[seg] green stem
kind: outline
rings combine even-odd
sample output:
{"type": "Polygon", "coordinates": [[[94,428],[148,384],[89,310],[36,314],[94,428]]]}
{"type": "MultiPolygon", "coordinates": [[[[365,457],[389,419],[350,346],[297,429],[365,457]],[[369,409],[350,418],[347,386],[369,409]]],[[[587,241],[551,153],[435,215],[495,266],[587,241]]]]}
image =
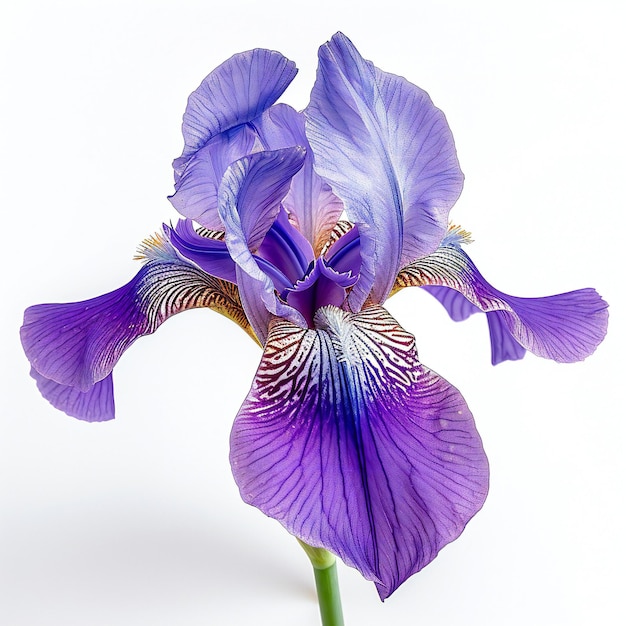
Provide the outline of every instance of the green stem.
{"type": "Polygon", "coordinates": [[[343,616],[337,574],[336,559],[331,553],[321,548],[314,548],[298,540],[309,558],[313,566],[317,591],[318,601],[323,626],[344,626],[343,616]]]}

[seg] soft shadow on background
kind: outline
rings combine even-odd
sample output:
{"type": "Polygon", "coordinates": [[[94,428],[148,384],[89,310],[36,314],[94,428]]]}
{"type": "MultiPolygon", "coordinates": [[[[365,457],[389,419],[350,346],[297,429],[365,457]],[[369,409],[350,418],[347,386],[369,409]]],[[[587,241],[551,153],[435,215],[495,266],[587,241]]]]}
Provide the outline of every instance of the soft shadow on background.
{"type": "Polygon", "coordinates": [[[623,262],[625,141],[624,10],[618,1],[578,2],[320,2],[303,5],[282,1],[219,3],[184,0],[177,2],[21,2],[0,8],[0,169],[4,222],[0,416],[0,623],[10,626],[106,626],[239,624],[316,626],[318,619],[311,572],[306,558],[278,524],[241,502],[227,462],[229,427],[248,389],[261,353],[240,329],[210,311],[192,311],[176,317],[127,352],[116,369],[117,418],[113,424],[84,424],[55,411],[39,397],[17,338],[24,307],[41,302],[82,300],[122,286],[139,267],[132,259],[137,243],[177,215],[165,197],[172,192],[171,160],[182,151],[180,124],[187,97],[208,72],[234,53],[259,46],[276,49],[295,61],[301,72],[281,100],[301,109],[306,105],[315,74],[317,48],[338,30],[345,32],[368,60],[425,88],[449,119],[466,179],[464,192],[450,216],[475,236],[469,252],[490,283],[514,295],[536,297],[594,285],[611,305],[608,338],[584,363],[562,366],[532,357],[491,368],[485,319],[453,324],[432,297],[405,289],[387,307],[416,338],[421,360],[461,389],[474,415],[491,462],[492,482],[488,502],[459,539],[382,605],[372,585],[346,566],[340,570],[347,626],[470,625],[607,626],[623,624],[625,429],[618,374],[624,350],[623,262]]]}

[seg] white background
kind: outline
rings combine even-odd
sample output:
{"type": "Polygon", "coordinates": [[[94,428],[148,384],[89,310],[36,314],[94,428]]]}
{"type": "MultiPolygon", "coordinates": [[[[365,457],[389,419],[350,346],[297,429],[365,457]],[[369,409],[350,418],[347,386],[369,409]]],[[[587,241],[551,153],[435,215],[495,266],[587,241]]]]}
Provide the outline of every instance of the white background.
{"type": "Polygon", "coordinates": [[[131,260],[137,243],[176,215],[166,198],[172,189],[171,160],[181,152],[180,122],[187,96],[210,70],[234,53],[259,46],[277,49],[296,62],[301,72],[282,100],[303,109],[314,79],[317,47],[339,29],[347,34],[367,59],[424,87],[448,116],[467,183],[451,217],[475,235],[469,252],[491,283],[512,294],[533,297],[594,285],[612,305],[609,335],[593,357],[576,365],[559,365],[533,357],[491,368],[485,318],[454,324],[433,299],[417,290],[406,290],[389,302],[389,309],[416,337],[422,360],[461,389],[472,409],[491,461],[492,487],[486,505],[456,542],[382,605],[372,584],[345,566],[340,571],[347,626],[554,625],[623,624],[625,418],[622,400],[624,334],[625,62],[623,2],[397,2],[178,1],[8,2],[0,8],[2,235],[0,486],[0,623],[7,626],[104,626],[242,624],[315,626],[319,622],[309,562],[277,523],[241,502],[228,465],[229,426],[251,383],[260,352],[236,326],[210,311],[193,311],[172,319],[153,336],[135,343],[116,368],[117,420],[103,424],[84,424],[52,409],[38,395],[17,337],[24,307],[38,302],[82,300],[123,285],[139,267],[131,260]]]}

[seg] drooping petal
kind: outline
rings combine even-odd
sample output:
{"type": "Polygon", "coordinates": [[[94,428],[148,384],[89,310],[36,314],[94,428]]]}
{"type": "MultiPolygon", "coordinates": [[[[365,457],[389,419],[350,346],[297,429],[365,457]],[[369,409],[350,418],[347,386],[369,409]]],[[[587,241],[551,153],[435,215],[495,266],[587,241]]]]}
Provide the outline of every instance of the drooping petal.
{"type": "Polygon", "coordinates": [[[458,243],[458,238],[453,234],[445,239],[441,247],[434,253],[416,261],[403,268],[398,274],[394,291],[407,286],[437,285],[451,288],[459,292],[476,307],[485,312],[494,312],[489,321],[492,346],[492,362],[496,363],[509,358],[520,358],[524,354],[512,345],[512,338],[523,347],[539,356],[561,362],[574,362],[584,359],[592,353],[605,336],[608,322],[607,304],[594,289],[588,288],[551,296],[535,298],[521,298],[508,295],[498,290],[487,282],[458,243]]]}
{"type": "Polygon", "coordinates": [[[382,598],[389,596],[406,578],[428,564],[445,544],[455,539],[484,502],[488,486],[488,464],[471,415],[460,393],[443,379],[418,362],[413,339],[382,307],[371,307],[355,315],[331,306],[318,310],[315,329],[303,330],[284,320],[273,319],[264,354],[251,389],[235,421],[231,437],[231,466],[243,499],[279,521],[290,532],[312,546],[328,548],[375,583],[382,598]]]}
{"type": "Polygon", "coordinates": [[[316,256],[318,256],[330,233],[336,224],[344,208],[340,199],[332,193],[331,187],[313,170],[313,152],[309,148],[309,144],[305,132],[305,116],[286,104],[277,104],[267,110],[254,125],[263,144],[270,150],[299,145],[307,149],[303,167],[293,178],[289,191],[283,202],[283,206],[296,221],[299,230],[312,246],[316,256]]]}
{"type": "Polygon", "coordinates": [[[246,315],[259,339],[264,343],[267,333],[270,313],[288,319],[299,325],[306,326],[306,322],[299,312],[279,300],[275,293],[275,286],[268,273],[259,266],[260,261],[253,256],[261,245],[268,231],[276,219],[280,210],[280,203],[286,194],[292,177],[301,168],[304,158],[304,149],[299,146],[280,150],[258,152],[245,157],[232,164],[225,173],[220,189],[219,202],[219,213],[226,230],[225,241],[232,258],[237,265],[237,282],[241,299],[246,315]]]}
{"type": "MultiPolygon", "coordinates": [[[[493,365],[509,360],[518,360],[524,357],[526,351],[513,336],[508,328],[499,311],[490,311],[485,314],[488,324],[491,348],[491,361],[493,365]]],[[[453,321],[463,321],[473,314],[483,312],[475,306],[461,293],[451,288],[433,285],[427,285],[422,288],[435,297],[444,307],[453,321]]]]}
{"type": "Polygon", "coordinates": [[[121,355],[137,338],[155,331],[161,323],[178,312],[196,307],[209,307],[231,318],[253,336],[239,300],[236,285],[211,276],[189,263],[185,263],[172,252],[168,261],[158,257],[148,261],[131,281],[117,290],[87,301],[63,304],[45,304],[33,306],[26,310],[21,331],[22,345],[31,364],[40,375],[57,383],[73,387],[84,392],[109,375],[121,355]]]}
{"type": "Polygon", "coordinates": [[[383,302],[392,289],[398,270],[406,263],[435,250],[446,232],[448,211],[459,196],[463,181],[452,136],[443,113],[435,107],[426,93],[403,78],[380,71],[370,62],[364,60],[350,41],[339,32],[320,49],[317,79],[305,114],[307,118],[306,133],[314,152],[316,169],[330,184],[334,192],[344,201],[349,219],[359,225],[363,260],[361,279],[350,295],[352,310],[359,310],[371,290],[374,302],[383,302]]]}
{"type": "Polygon", "coordinates": [[[183,118],[182,130],[185,143],[182,157],[187,157],[203,147],[211,138],[236,126],[253,120],[277,100],[296,75],[297,71],[294,63],[277,52],[263,49],[256,49],[234,55],[210,73],[190,96],[183,118]]]}
{"type": "Polygon", "coordinates": [[[177,159],[174,163],[175,171],[175,192],[169,199],[174,207],[184,216],[194,220],[206,228],[218,230],[224,230],[217,210],[218,200],[218,189],[223,175],[229,165],[236,160],[252,152],[257,137],[248,126],[240,126],[214,137],[203,147],[194,154],[186,158],[177,159]]]}
{"type": "Polygon", "coordinates": [[[96,383],[87,391],[82,391],[74,387],[60,384],[44,377],[31,367],[31,376],[35,379],[38,388],[43,397],[51,403],[55,408],[64,412],[72,417],[91,422],[106,421],[115,418],[115,410],[112,373],[96,383]]]}

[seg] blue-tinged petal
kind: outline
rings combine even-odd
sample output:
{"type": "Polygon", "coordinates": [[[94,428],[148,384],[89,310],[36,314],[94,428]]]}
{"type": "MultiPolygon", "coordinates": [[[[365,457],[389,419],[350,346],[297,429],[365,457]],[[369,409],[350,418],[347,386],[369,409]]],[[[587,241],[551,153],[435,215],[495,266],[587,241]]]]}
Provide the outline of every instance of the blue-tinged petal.
{"type": "Polygon", "coordinates": [[[223,229],[217,209],[217,198],[219,185],[226,169],[234,161],[252,152],[256,139],[254,132],[248,126],[240,126],[214,137],[203,147],[190,157],[178,159],[174,162],[175,172],[175,192],[169,199],[174,207],[184,216],[194,220],[206,228],[218,230],[223,229]]]}
{"type": "Polygon", "coordinates": [[[427,285],[422,288],[437,299],[444,307],[453,321],[462,321],[474,314],[482,311],[470,302],[463,294],[450,288],[436,285],[427,285]]]}
{"type": "Polygon", "coordinates": [[[292,147],[279,150],[258,152],[238,160],[227,169],[220,187],[219,200],[219,213],[226,230],[225,241],[231,256],[237,265],[237,283],[244,310],[258,338],[264,343],[267,333],[270,313],[289,319],[298,325],[307,326],[303,316],[293,308],[280,302],[275,292],[275,286],[268,273],[259,266],[260,261],[253,256],[258,250],[280,211],[281,201],[287,193],[291,179],[302,165],[305,153],[302,147],[292,147]]]}
{"type": "Polygon", "coordinates": [[[211,138],[236,126],[253,120],[277,100],[296,75],[297,71],[294,63],[277,52],[263,49],[256,49],[242,53],[236,54],[223,63],[208,75],[190,96],[183,118],[182,130],[185,143],[182,157],[187,157],[203,147],[211,138]]]}
{"type": "Polygon", "coordinates": [[[31,367],[31,376],[35,379],[38,388],[43,397],[47,400],[56,408],[75,418],[91,422],[105,421],[114,419],[115,411],[112,374],[97,382],[87,391],[82,391],[77,388],[57,383],[44,377],[31,367]]]}
{"type": "Polygon", "coordinates": [[[522,298],[508,295],[498,290],[487,282],[453,236],[448,236],[437,251],[404,267],[398,274],[394,292],[406,286],[438,285],[456,290],[483,312],[494,312],[488,319],[492,345],[492,362],[497,363],[503,360],[522,358],[523,352],[512,344],[513,339],[523,348],[539,356],[561,362],[573,362],[581,360],[592,354],[606,334],[608,322],[608,305],[594,289],[588,288],[551,296],[535,298],[522,298]]]}
{"type": "MultiPolygon", "coordinates": [[[[524,357],[526,351],[515,339],[506,325],[501,313],[497,311],[491,311],[486,313],[489,331],[491,347],[491,360],[493,365],[509,360],[518,360],[524,357]]],[[[444,307],[453,321],[463,321],[473,314],[483,312],[479,308],[473,305],[462,293],[448,287],[427,285],[422,288],[435,297],[444,307]]]]}
{"type": "Polygon", "coordinates": [[[284,104],[278,104],[268,109],[254,125],[263,144],[271,150],[298,145],[307,148],[304,164],[302,168],[293,178],[289,191],[282,204],[290,214],[290,218],[295,219],[297,228],[310,243],[317,257],[328,238],[330,233],[336,224],[344,208],[340,199],[332,193],[331,187],[313,170],[313,153],[310,149],[305,132],[305,116],[284,104]]]}
{"type": "Polygon", "coordinates": [[[243,499],[279,521],[287,530],[311,546],[328,548],[375,583],[382,598],[388,597],[405,579],[429,563],[443,546],[456,538],[483,503],[488,489],[488,464],[470,412],[458,390],[418,361],[413,338],[382,308],[375,306],[353,315],[331,306],[318,310],[315,329],[301,329],[285,320],[273,320],[264,354],[251,389],[235,421],[231,437],[231,466],[243,499]]]}
{"type": "Polygon", "coordinates": [[[229,317],[241,325],[249,334],[253,335],[244,314],[235,285],[211,276],[189,263],[182,261],[171,251],[167,260],[165,250],[159,249],[130,282],[117,290],[87,301],[63,304],[43,304],[28,308],[25,312],[21,335],[24,350],[34,369],[43,377],[60,384],[85,392],[107,377],[122,354],[137,338],[155,331],[161,323],[178,312],[196,307],[209,307],[229,317]]]}
{"type": "Polygon", "coordinates": [[[223,239],[213,237],[203,236],[196,231],[191,220],[179,220],[175,228],[163,225],[165,234],[176,251],[185,259],[191,261],[208,274],[236,284],[236,266],[223,239]]]}
{"type": "Polygon", "coordinates": [[[502,362],[509,360],[513,361],[522,359],[525,355],[526,351],[513,336],[506,323],[505,314],[498,311],[492,311],[486,313],[489,331],[491,348],[491,359],[492,365],[496,365],[502,362]]]}
{"type": "Polygon", "coordinates": [[[402,78],[381,71],[363,59],[350,41],[339,33],[320,49],[317,79],[305,114],[307,118],[306,132],[315,156],[315,168],[344,202],[350,220],[359,225],[363,263],[361,278],[350,295],[352,310],[358,310],[371,292],[374,302],[382,302],[390,294],[398,270],[405,264],[436,249],[445,234],[449,210],[460,194],[463,178],[456,155],[453,139],[443,113],[434,106],[426,93],[402,78]]]}

